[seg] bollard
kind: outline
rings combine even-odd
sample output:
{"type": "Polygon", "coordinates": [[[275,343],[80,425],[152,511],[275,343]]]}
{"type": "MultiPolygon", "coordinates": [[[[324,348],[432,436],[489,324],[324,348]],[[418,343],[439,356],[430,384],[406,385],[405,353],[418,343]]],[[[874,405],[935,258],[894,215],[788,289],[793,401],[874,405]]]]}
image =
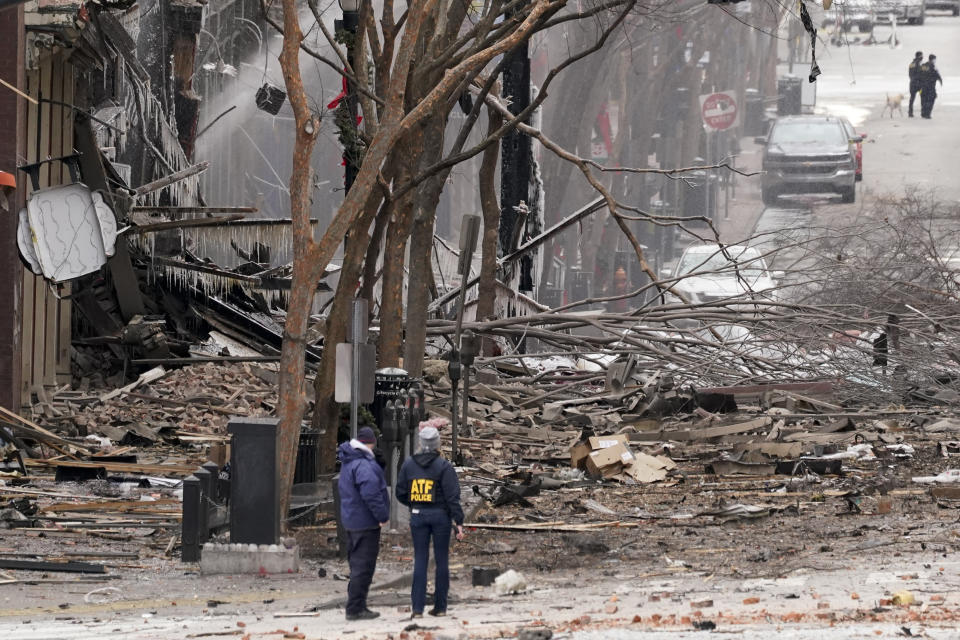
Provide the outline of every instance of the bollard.
{"type": "Polygon", "coordinates": [[[194,476],[190,476],[183,480],[183,506],[181,540],[181,561],[186,562],[199,562],[200,558],[199,525],[199,513],[201,506],[201,495],[200,480],[194,476]]]}
{"type": "Polygon", "coordinates": [[[280,494],[278,460],[277,426],[279,421],[275,418],[232,418],[228,424],[228,431],[231,435],[230,532],[231,543],[276,544],[280,533],[280,494]]]}
{"type": "Polygon", "coordinates": [[[214,462],[207,462],[200,466],[203,469],[207,470],[211,475],[210,489],[209,494],[211,501],[215,502],[220,502],[221,498],[219,489],[220,487],[219,479],[220,473],[220,467],[214,462]]]}
{"type": "Polygon", "coordinates": [[[201,545],[209,539],[210,535],[210,529],[209,522],[213,477],[208,469],[201,467],[194,472],[194,476],[199,480],[200,492],[198,515],[198,541],[201,545]]]}

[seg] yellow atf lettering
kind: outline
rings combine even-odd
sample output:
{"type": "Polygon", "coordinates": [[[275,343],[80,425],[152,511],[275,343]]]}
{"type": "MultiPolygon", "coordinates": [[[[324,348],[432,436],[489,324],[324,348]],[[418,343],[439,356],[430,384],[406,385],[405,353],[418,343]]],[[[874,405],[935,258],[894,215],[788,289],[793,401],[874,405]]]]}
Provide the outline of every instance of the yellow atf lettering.
{"type": "Polygon", "coordinates": [[[434,485],[434,481],[429,479],[421,479],[411,479],[410,498],[410,502],[428,502],[432,503],[434,499],[433,493],[434,485]]]}

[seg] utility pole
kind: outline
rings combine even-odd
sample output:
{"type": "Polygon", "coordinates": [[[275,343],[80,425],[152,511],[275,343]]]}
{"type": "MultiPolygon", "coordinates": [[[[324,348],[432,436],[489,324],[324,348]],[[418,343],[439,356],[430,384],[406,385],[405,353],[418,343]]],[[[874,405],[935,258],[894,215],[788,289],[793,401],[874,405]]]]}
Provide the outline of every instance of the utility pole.
{"type": "MultiPolygon", "coordinates": [[[[357,117],[358,113],[358,103],[356,88],[351,80],[345,79],[345,122],[341,121],[341,141],[344,145],[345,191],[348,193],[358,173],[358,147],[359,141],[357,117]]],[[[359,10],[361,0],[338,0],[343,13],[343,19],[335,22],[335,30],[347,46],[347,59],[353,68],[356,49],[356,39],[359,22],[359,10]]]]}
{"type": "MultiPolygon", "coordinates": [[[[529,136],[515,129],[503,137],[501,152],[501,215],[499,227],[499,238],[500,254],[505,255],[515,249],[514,243],[521,235],[517,227],[519,215],[515,207],[523,203],[530,204],[529,189],[531,170],[530,162],[531,140],[529,136]]],[[[503,94],[509,101],[509,110],[515,117],[530,105],[530,62],[527,42],[525,41],[507,54],[507,61],[503,74],[503,94]]]]}

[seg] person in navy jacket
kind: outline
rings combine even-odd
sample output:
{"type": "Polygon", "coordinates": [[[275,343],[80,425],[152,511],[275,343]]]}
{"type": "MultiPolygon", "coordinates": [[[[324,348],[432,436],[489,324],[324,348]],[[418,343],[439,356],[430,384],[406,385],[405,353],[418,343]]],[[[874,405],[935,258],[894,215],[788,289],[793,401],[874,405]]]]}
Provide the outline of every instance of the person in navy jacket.
{"type": "Polygon", "coordinates": [[[427,571],[431,536],[433,540],[436,570],[434,607],[429,613],[434,616],[446,615],[449,584],[449,546],[453,522],[457,529],[457,539],[462,541],[464,516],[460,501],[460,490],[458,478],[452,464],[439,455],[440,439],[437,429],[433,427],[425,427],[419,432],[421,451],[405,461],[398,475],[396,486],[396,495],[399,502],[410,507],[410,524],[414,550],[414,573],[411,591],[412,607],[412,618],[422,617],[426,599],[427,571]]]}
{"type": "Polygon", "coordinates": [[[348,559],[350,568],[346,620],[365,620],[379,617],[379,612],[371,611],[367,606],[367,595],[375,571],[380,542],[381,527],[389,522],[389,497],[383,469],[375,460],[373,449],[376,443],[376,436],[370,427],[361,427],[358,431],[357,438],[341,444],[338,449],[338,457],[341,463],[338,485],[340,496],[340,510],[341,520],[348,536],[348,559]]]}

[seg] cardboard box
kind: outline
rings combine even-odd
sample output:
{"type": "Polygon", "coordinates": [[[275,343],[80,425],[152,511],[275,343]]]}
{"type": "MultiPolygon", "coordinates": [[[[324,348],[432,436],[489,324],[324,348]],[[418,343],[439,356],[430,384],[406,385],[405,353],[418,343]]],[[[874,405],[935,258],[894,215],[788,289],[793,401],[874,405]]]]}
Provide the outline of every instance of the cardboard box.
{"type": "Polygon", "coordinates": [[[629,464],[635,459],[627,446],[621,443],[591,452],[586,460],[586,469],[591,476],[607,478],[619,474],[625,465],[629,464]]]}
{"type": "Polygon", "coordinates": [[[625,446],[629,446],[629,435],[624,433],[611,435],[590,437],[588,441],[592,451],[595,450],[607,448],[617,444],[621,444],[625,446]]]}
{"type": "Polygon", "coordinates": [[[635,454],[633,461],[629,464],[624,466],[623,472],[639,483],[647,483],[660,481],[666,478],[669,470],[676,468],[676,463],[670,459],[662,456],[651,456],[643,453],[635,454]]]}
{"type": "Polygon", "coordinates": [[[571,468],[586,469],[586,461],[592,449],[588,442],[584,441],[573,445],[570,449],[571,468]]]}

